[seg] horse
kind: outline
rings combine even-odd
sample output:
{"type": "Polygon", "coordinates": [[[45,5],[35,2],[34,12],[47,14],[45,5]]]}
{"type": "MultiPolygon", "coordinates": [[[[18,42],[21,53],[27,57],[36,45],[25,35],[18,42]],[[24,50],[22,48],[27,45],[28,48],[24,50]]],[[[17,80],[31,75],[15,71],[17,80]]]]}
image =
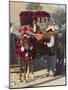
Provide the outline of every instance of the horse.
{"type": "Polygon", "coordinates": [[[22,34],[19,38],[18,42],[16,44],[16,57],[18,58],[20,69],[19,80],[22,81],[22,71],[23,73],[23,81],[26,81],[31,73],[31,78],[34,78],[34,72],[33,68],[34,64],[35,52],[35,50],[34,46],[35,48],[35,44],[34,40],[33,40],[31,35],[25,32],[25,33],[22,34]]]}

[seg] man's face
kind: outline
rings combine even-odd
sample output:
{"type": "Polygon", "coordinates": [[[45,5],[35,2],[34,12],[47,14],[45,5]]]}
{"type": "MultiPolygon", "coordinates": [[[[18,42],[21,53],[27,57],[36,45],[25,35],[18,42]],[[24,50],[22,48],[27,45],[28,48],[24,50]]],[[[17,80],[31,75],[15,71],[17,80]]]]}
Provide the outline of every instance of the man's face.
{"type": "Polygon", "coordinates": [[[54,33],[51,31],[49,31],[48,34],[51,35],[54,33]]]}

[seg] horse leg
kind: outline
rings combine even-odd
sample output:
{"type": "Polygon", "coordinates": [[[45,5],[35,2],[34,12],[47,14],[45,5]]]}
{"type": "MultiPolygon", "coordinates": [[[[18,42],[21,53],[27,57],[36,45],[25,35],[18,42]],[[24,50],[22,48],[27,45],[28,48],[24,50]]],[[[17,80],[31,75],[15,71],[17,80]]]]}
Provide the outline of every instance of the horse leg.
{"type": "Polygon", "coordinates": [[[24,81],[23,79],[24,83],[26,80],[26,60],[24,60],[24,73],[23,77],[24,81]]]}
{"type": "Polygon", "coordinates": [[[32,59],[31,61],[31,78],[34,78],[34,67],[33,64],[34,66],[34,61],[32,59]]]}
{"type": "Polygon", "coordinates": [[[29,59],[27,62],[27,72],[26,77],[28,80],[29,74],[29,59]]]}
{"type": "Polygon", "coordinates": [[[22,83],[22,60],[20,60],[20,77],[19,78],[22,83]]]}

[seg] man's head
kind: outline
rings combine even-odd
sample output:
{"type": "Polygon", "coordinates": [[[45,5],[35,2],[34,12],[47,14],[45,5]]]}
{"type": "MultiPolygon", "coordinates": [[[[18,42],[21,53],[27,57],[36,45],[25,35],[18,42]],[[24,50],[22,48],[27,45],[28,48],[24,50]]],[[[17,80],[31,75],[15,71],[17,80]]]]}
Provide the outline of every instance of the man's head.
{"type": "Polygon", "coordinates": [[[37,23],[37,18],[34,17],[32,20],[32,23],[35,24],[37,23]]]}
{"type": "Polygon", "coordinates": [[[53,31],[54,30],[50,29],[46,31],[48,32],[47,33],[51,35],[53,35],[53,31]]]}

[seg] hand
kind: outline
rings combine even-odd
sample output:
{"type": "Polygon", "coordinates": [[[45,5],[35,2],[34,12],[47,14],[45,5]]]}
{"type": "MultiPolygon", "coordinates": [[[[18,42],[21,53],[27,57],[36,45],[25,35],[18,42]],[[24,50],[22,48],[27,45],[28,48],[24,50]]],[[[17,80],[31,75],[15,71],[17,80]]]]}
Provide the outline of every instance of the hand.
{"type": "Polygon", "coordinates": [[[37,35],[35,35],[36,39],[39,40],[42,38],[37,35]]]}
{"type": "Polygon", "coordinates": [[[46,41],[45,43],[44,41],[44,45],[47,45],[46,41]]]}
{"type": "Polygon", "coordinates": [[[41,37],[36,38],[39,40],[41,40],[41,37]]]}

